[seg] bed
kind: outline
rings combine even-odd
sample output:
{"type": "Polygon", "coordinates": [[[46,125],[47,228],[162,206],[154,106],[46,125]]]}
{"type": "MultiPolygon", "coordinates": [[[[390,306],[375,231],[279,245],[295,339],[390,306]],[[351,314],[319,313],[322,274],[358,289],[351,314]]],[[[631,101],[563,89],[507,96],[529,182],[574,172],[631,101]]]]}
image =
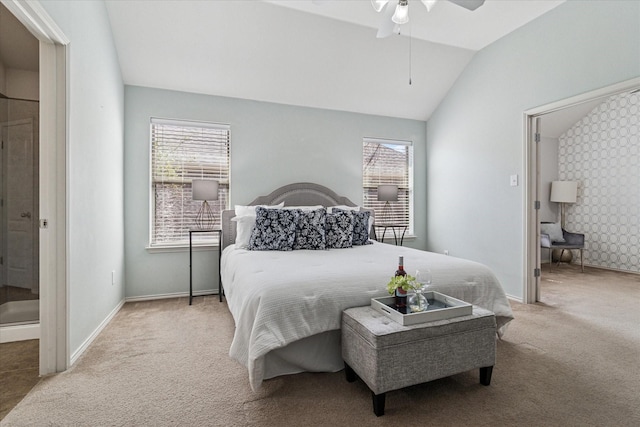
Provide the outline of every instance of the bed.
{"type": "MultiPolygon", "coordinates": [[[[371,298],[387,296],[386,284],[396,269],[399,256],[403,256],[406,271],[413,275],[417,269],[429,268],[432,273],[432,289],[493,311],[496,315],[499,334],[503,334],[513,315],[504,291],[493,273],[484,265],[463,259],[372,241],[368,244],[339,249],[313,250],[249,250],[238,232],[243,233],[239,226],[244,215],[236,216],[236,210],[225,210],[222,214],[222,233],[221,279],[229,309],[234,319],[236,327],[229,354],[248,369],[251,389],[257,391],[264,380],[283,375],[308,371],[315,372],[335,372],[345,368],[341,357],[340,332],[341,313],[346,308],[369,305],[371,298]]],[[[290,206],[357,207],[354,203],[325,187],[311,183],[295,183],[278,189],[266,196],[258,197],[249,205],[285,208],[290,206]]]]}

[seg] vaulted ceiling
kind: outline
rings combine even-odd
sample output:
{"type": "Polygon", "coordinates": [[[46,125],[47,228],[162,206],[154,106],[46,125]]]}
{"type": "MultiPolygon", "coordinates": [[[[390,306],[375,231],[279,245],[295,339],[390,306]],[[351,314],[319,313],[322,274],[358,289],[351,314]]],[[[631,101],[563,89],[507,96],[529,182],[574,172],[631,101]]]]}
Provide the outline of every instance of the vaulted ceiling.
{"type": "Polygon", "coordinates": [[[402,26],[401,34],[382,39],[375,38],[381,16],[374,11],[369,0],[225,1],[126,1],[106,0],[107,7],[124,80],[127,84],[288,104],[422,120],[427,120],[477,51],[565,1],[545,0],[541,1],[489,0],[474,12],[444,0],[440,0],[430,13],[418,0],[409,1],[410,23],[402,26]]]}

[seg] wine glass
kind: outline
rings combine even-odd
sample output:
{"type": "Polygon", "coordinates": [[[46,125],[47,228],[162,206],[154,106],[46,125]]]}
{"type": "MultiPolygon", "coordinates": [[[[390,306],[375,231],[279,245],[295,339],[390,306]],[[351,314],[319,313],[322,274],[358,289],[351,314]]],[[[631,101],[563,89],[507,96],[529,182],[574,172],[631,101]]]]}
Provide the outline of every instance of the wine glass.
{"type": "Polygon", "coordinates": [[[423,269],[416,270],[416,281],[421,284],[421,292],[423,293],[428,292],[432,282],[432,275],[430,269],[425,268],[423,269]]]}
{"type": "Polygon", "coordinates": [[[432,280],[432,278],[431,271],[427,268],[428,269],[424,269],[416,270],[416,281],[421,284],[423,284],[421,288],[422,292],[426,292],[431,284],[432,280]]]}
{"type": "Polygon", "coordinates": [[[411,295],[408,300],[408,304],[412,312],[421,312],[427,310],[428,306],[428,302],[423,293],[431,282],[431,273],[427,270],[416,270],[416,280],[421,286],[414,290],[414,294],[411,295]]]}

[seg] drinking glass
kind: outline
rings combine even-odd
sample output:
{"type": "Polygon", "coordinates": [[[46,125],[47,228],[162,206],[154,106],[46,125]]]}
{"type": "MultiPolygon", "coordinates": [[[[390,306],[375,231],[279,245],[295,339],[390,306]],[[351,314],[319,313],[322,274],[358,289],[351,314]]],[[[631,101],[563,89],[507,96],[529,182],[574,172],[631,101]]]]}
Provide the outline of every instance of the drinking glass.
{"type": "Polygon", "coordinates": [[[431,285],[432,279],[431,271],[428,269],[421,269],[416,271],[416,281],[421,284],[422,284],[422,290],[423,292],[427,291],[430,285],[431,285]]]}
{"type": "Polygon", "coordinates": [[[427,269],[422,269],[416,270],[416,281],[421,284],[421,292],[423,293],[428,292],[432,282],[432,275],[430,269],[426,268],[427,269]]]}

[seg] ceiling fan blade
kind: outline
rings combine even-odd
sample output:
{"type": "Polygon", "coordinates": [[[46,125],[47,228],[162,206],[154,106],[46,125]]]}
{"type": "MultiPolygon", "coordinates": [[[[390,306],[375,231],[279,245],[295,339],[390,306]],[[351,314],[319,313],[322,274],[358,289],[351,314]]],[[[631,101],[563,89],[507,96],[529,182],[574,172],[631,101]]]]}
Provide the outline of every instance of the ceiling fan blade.
{"type": "Polygon", "coordinates": [[[376,37],[379,38],[385,38],[389,36],[394,33],[395,24],[391,19],[395,11],[396,4],[391,4],[395,2],[389,2],[382,11],[380,15],[380,23],[376,37]]]}
{"type": "Polygon", "coordinates": [[[472,11],[476,10],[478,8],[484,4],[485,0],[448,0],[451,2],[462,7],[472,11]]]}

